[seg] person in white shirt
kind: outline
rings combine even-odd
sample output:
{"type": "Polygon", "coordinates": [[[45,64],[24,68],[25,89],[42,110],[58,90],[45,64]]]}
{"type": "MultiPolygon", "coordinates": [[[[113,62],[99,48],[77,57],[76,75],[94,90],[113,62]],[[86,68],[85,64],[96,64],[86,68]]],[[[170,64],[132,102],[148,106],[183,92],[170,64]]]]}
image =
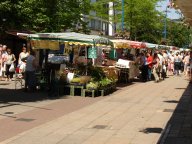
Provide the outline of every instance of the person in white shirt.
{"type": "Polygon", "coordinates": [[[184,72],[185,76],[188,76],[188,68],[190,64],[189,62],[190,58],[190,53],[186,53],[186,56],[185,56],[183,61],[184,65],[184,72]]]}
{"type": "Polygon", "coordinates": [[[6,72],[5,72],[7,77],[6,80],[7,81],[12,79],[13,77],[14,72],[12,71],[10,71],[11,64],[12,65],[14,65],[14,63],[16,60],[15,56],[12,52],[10,48],[8,48],[7,51],[8,55],[7,53],[7,57],[5,62],[6,68],[6,72]]]}
{"type": "Polygon", "coordinates": [[[6,64],[8,54],[7,51],[7,47],[8,46],[4,45],[2,47],[1,57],[1,61],[2,73],[2,79],[5,78],[6,64]]]}
{"type": "Polygon", "coordinates": [[[29,52],[28,54],[27,49],[25,46],[23,46],[22,51],[19,55],[18,63],[18,67],[19,67],[21,73],[24,73],[25,72],[26,64],[27,57],[29,56],[29,52]]]}
{"type": "Polygon", "coordinates": [[[179,55],[179,53],[176,53],[175,57],[174,58],[174,65],[175,75],[179,75],[180,65],[181,59],[179,55]]]}
{"type": "Polygon", "coordinates": [[[23,64],[21,63],[26,61],[24,60],[28,57],[29,53],[27,52],[27,48],[24,46],[23,45],[22,51],[19,55],[18,64],[23,64]]]}

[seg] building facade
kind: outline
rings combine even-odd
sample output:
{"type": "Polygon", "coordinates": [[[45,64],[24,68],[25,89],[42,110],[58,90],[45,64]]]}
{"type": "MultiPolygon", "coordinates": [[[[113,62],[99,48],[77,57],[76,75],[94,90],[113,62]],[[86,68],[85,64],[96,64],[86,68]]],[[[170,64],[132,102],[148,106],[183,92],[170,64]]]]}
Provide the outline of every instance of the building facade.
{"type": "MultiPolygon", "coordinates": [[[[106,20],[102,19],[99,17],[97,15],[95,11],[90,11],[90,14],[88,15],[84,15],[84,16],[83,20],[88,23],[88,27],[90,30],[92,35],[93,34],[99,34],[113,36],[114,34],[114,27],[112,21],[110,20],[110,16],[114,15],[113,14],[113,8],[112,10],[113,5],[113,2],[110,2],[106,5],[105,6],[109,9],[108,16],[109,14],[109,18],[106,20]]],[[[98,0],[90,0],[91,3],[93,3],[97,1],[98,0]]]]}

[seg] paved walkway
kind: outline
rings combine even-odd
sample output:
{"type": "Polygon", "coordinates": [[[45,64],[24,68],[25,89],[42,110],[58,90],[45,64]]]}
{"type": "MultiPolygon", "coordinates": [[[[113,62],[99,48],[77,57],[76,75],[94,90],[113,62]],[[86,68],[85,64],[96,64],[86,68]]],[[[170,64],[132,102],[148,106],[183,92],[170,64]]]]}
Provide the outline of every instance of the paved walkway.
{"type": "MultiPolygon", "coordinates": [[[[36,100],[20,102],[19,100],[11,101],[8,99],[2,105],[13,103],[13,106],[3,107],[0,106],[1,119],[0,120],[0,130],[2,134],[0,136],[0,142],[3,144],[77,144],[149,144],[164,143],[169,139],[168,134],[170,133],[170,129],[168,121],[171,119],[174,112],[187,87],[189,82],[182,77],[171,77],[157,84],[153,82],[143,83],[137,83],[127,87],[123,87],[118,91],[109,96],[95,98],[69,97],[65,97],[61,99],[50,100],[45,97],[41,100],[36,100]]],[[[189,88],[187,95],[191,96],[189,88]]],[[[36,95],[34,96],[38,99],[36,95]]]]}

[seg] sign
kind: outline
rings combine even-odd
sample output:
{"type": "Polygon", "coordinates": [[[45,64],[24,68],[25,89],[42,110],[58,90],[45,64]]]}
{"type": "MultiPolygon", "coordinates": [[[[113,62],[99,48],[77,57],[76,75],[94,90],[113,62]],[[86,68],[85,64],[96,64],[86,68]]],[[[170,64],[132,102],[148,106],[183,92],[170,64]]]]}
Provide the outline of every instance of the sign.
{"type": "Polygon", "coordinates": [[[116,59],[117,57],[117,53],[115,49],[111,49],[109,54],[109,58],[112,59],[116,59]]]}
{"type": "Polygon", "coordinates": [[[46,49],[55,50],[59,50],[59,42],[58,41],[54,41],[40,40],[31,40],[31,45],[33,49],[46,49]]]}
{"type": "Polygon", "coordinates": [[[72,47],[67,43],[65,43],[64,54],[64,55],[68,55],[72,49],[72,47]]]}
{"type": "Polygon", "coordinates": [[[88,58],[95,58],[93,59],[97,58],[97,49],[94,47],[90,48],[88,50],[88,58]]]}

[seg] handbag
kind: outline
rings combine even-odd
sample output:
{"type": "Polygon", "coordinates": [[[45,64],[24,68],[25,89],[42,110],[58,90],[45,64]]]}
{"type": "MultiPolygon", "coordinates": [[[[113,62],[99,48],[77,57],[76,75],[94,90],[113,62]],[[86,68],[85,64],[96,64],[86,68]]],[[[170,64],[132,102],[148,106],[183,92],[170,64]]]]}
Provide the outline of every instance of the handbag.
{"type": "Polygon", "coordinates": [[[6,64],[4,63],[2,67],[2,72],[5,72],[6,70],[6,64]]]}
{"type": "Polygon", "coordinates": [[[12,63],[9,69],[9,72],[15,72],[15,68],[14,63],[12,63]]]}

